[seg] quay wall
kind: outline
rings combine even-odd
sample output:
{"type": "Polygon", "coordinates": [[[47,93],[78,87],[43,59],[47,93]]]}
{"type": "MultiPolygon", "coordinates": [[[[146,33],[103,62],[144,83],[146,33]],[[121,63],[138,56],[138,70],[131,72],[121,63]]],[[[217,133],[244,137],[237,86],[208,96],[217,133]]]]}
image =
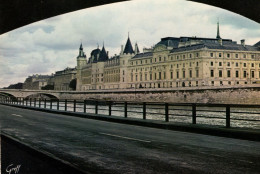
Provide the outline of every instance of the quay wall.
{"type": "Polygon", "coordinates": [[[183,88],[179,89],[142,89],[134,90],[136,89],[120,90],[104,90],[82,91],[68,92],[60,93],[60,99],[96,99],[100,100],[123,101],[127,101],[150,102],[160,102],[183,103],[199,103],[234,104],[260,104],[260,87],[254,87],[234,88],[219,88],[191,89],[193,88],[187,89],[183,88]]]}

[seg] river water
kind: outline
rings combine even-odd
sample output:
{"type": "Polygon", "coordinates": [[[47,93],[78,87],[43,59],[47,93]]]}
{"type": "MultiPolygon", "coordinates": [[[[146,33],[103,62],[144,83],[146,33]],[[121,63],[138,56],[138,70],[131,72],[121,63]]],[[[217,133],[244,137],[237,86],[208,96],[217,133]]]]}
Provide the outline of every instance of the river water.
{"type": "MultiPolygon", "coordinates": [[[[260,129],[260,108],[230,108],[231,114],[230,116],[231,120],[230,126],[233,127],[251,128],[256,129],[260,129]]],[[[226,123],[226,107],[197,107],[197,111],[196,113],[197,117],[196,122],[198,124],[211,125],[222,126],[224,127],[226,123]]],[[[192,123],[192,106],[169,106],[169,121],[177,123],[192,123]]],[[[162,105],[146,105],[146,119],[151,120],[156,120],[165,121],[165,107],[162,105]]],[[[143,105],[134,105],[132,104],[127,106],[127,117],[134,118],[143,119],[143,105]]],[[[112,116],[124,117],[124,108],[123,104],[112,105],[112,116]]],[[[98,114],[107,115],[109,114],[109,107],[104,105],[98,105],[98,114]]],[[[86,113],[95,113],[95,105],[91,104],[86,104],[86,113]]],[[[84,112],[83,103],[76,103],[76,112],[84,112]]],[[[67,102],[67,111],[74,111],[74,104],[71,102],[67,102]]],[[[59,110],[65,110],[65,106],[64,102],[59,102],[59,110]]],[[[57,102],[52,102],[52,109],[57,110],[57,102]]],[[[50,108],[50,104],[48,101],[46,104],[46,108],[50,108]]],[[[42,102],[40,107],[44,109],[44,103],[42,102]]],[[[36,107],[39,107],[39,103],[36,101],[36,107]]],[[[32,102],[32,106],[34,106],[34,102],[32,102]]]]}

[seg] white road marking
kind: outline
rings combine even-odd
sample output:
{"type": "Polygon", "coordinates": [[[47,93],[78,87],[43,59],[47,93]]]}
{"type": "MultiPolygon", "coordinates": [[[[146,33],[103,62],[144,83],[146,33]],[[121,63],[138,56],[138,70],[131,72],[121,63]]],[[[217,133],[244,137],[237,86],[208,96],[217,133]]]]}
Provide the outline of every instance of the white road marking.
{"type": "Polygon", "coordinates": [[[133,138],[129,137],[126,137],[118,135],[104,133],[100,133],[100,134],[109,136],[116,137],[124,139],[132,140],[137,141],[149,143],[151,143],[151,141],[138,139],[133,138]]]}
{"type": "Polygon", "coordinates": [[[23,116],[16,114],[10,114],[17,117],[23,117],[23,116]]]}

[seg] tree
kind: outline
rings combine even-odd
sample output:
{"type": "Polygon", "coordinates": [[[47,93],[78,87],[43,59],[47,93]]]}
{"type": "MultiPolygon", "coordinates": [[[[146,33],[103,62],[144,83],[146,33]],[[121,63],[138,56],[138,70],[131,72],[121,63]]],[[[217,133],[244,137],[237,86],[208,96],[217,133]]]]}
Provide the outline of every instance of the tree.
{"type": "Polygon", "coordinates": [[[54,90],[54,85],[46,85],[40,88],[43,90],[54,90]]]}
{"type": "Polygon", "coordinates": [[[77,79],[76,78],[72,80],[71,79],[69,86],[72,90],[76,90],[77,83],[77,79]]]}

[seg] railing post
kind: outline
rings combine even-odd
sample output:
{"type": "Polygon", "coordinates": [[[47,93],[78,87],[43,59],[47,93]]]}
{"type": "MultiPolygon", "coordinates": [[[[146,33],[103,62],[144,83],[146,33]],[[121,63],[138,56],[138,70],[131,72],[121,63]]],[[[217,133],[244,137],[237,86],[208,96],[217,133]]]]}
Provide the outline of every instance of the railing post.
{"type": "Polygon", "coordinates": [[[57,110],[59,110],[59,98],[57,101],[57,110]]]}
{"type": "Polygon", "coordinates": [[[46,110],[46,97],[44,100],[44,107],[46,110]]]}
{"type": "Polygon", "coordinates": [[[73,109],[74,107],[73,111],[76,112],[76,100],[74,100],[74,106],[73,109]]]}
{"type": "Polygon", "coordinates": [[[24,107],[24,98],[22,98],[22,101],[24,107]]]}
{"type": "Polygon", "coordinates": [[[226,127],[229,128],[230,128],[230,105],[227,105],[226,108],[226,127]]]}
{"type": "Polygon", "coordinates": [[[50,109],[52,109],[52,99],[50,99],[50,109]]]}
{"type": "Polygon", "coordinates": [[[196,104],[192,104],[192,124],[196,124],[196,104]]]}
{"type": "Polygon", "coordinates": [[[32,101],[30,97],[30,106],[31,108],[32,101]]]}
{"type": "Polygon", "coordinates": [[[95,114],[98,114],[98,101],[95,101],[95,114]]]}
{"type": "Polygon", "coordinates": [[[36,98],[34,98],[34,107],[36,107],[36,98]]]}
{"type": "Polygon", "coordinates": [[[165,121],[168,122],[169,122],[169,114],[168,105],[170,104],[166,103],[165,104],[165,121]]]}
{"type": "Polygon", "coordinates": [[[41,98],[39,98],[39,108],[41,108],[41,98]]]}
{"type": "Polygon", "coordinates": [[[83,112],[86,113],[86,100],[84,100],[84,104],[83,109],[84,107],[83,112]]]}
{"type": "Polygon", "coordinates": [[[109,101],[109,116],[113,115],[112,114],[112,101],[109,101]]]}
{"type": "Polygon", "coordinates": [[[28,99],[26,99],[26,106],[28,106],[28,99]]]}
{"type": "Polygon", "coordinates": [[[146,117],[146,102],[143,102],[143,118],[145,121],[146,117]]]}
{"type": "Polygon", "coordinates": [[[124,102],[124,117],[127,118],[127,102],[124,102]]]}
{"type": "Polygon", "coordinates": [[[65,99],[65,111],[67,111],[67,99],[65,99]]]}

